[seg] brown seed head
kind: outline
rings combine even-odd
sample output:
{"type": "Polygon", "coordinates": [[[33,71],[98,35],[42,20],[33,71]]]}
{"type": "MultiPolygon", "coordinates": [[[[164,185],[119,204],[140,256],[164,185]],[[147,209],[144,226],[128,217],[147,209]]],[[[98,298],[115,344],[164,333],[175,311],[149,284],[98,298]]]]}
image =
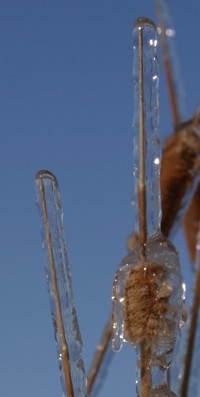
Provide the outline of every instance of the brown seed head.
{"type": "Polygon", "coordinates": [[[173,291],[167,281],[167,276],[165,267],[161,265],[151,262],[146,262],[142,261],[131,270],[126,286],[124,308],[125,339],[136,346],[141,344],[144,342],[152,347],[161,339],[171,336],[174,332],[176,326],[176,322],[174,318],[176,315],[176,309],[171,306],[169,302],[169,299],[173,291]]]}

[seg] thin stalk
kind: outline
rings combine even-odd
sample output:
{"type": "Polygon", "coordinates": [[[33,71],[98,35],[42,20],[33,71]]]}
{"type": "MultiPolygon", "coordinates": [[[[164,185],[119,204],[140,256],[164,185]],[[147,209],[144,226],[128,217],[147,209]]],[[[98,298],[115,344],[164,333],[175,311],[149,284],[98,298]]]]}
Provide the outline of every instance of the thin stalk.
{"type": "Polygon", "coordinates": [[[151,371],[150,367],[151,353],[151,349],[149,346],[148,348],[143,344],[142,343],[141,350],[141,393],[141,397],[148,397],[151,390],[151,371]]]}
{"type": "Polygon", "coordinates": [[[157,1],[157,16],[158,20],[161,30],[160,38],[161,40],[161,45],[165,70],[166,76],[170,102],[172,114],[173,122],[175,129],[180,125],[180,118],[177,101],[175,88],[173,80],[172,66],[170,62],[170,58],[168,53],[168,49],[166,37],[165,32],[165,25],[163,19],[159,1],[157,1]]]}
{"type": "Polygon", "coordinates": [[[99,372],[101,365],[109,344],[111,340],[112,330],[112,322],[111,319],[107,325],[106,325],[100,345],[99,344],[95,353],[90,372],[89,372],[87,380],[87,388],[88,394],[91,394],[94,384],[99,372]]]}
{"type": "Polygon", "coordinates": [[[138,193],[138,198],[139,218],[140,234],[141,254],[144,259],[145,257],[145,246],[147,234],[146,213],[146,198],[145,175],[145,155],[144,122],[144,94],[143,71],[143,29],[139,27],[138,32],[138,42],[139,56],[138,60],[139,78],[139,170],[138,193]]]}
{"type": "MultiPolygon", "coordinates": [[[[145,248],[147,236],[146,204],[146,195],[145,172],[145,137],[144,122],[145,118],[144,113],[144,92],[143,69],[143,29],[139,27],[138,32],[138,65],[139,87],[139,169],[138,192],[138,197],[139,219],[140,235],[141,255],[141,259],[145,259],[146,255],[145,248]]],[[[151,374],[149,366],[151,355],[151,349],[146,347],[144,343],[141,346],[141,397],[148,397],[151,387],[151,374]]]]}
{"type": "Polygon", "coordinates": [[[50,230],[49,225],[45,195],[44,187],[42,179],[40,177],[40,191],[42,207],[44,221],[46,236],[48,250],[50,267],[51,268],[52,282],[53,289],[57,316],[57,320],[60,337],[63,364],[63,368],[64,372],[68,397],[74,397],[74,394],[71,373],[69,363],[70,358],[69,357],[69,353],[68,346],[66,341],[64,327],[61,310],[61,306],[58,289],[56,273],[54,261],[50,230]]]}
{"type": "MultiPolygon", "coordinates": [[[[200,263],[196,263],[198,267],[197,272],[194,292],[194,296],[193,303],[191,311],[191,319],[188,334],[188,340],[186,356],[183,376],[183,380],[181,386],[180,396],[183,397],[187,397],[189,383],[191,370],[193,353],[195,338],[197,327],[198,314],[200,301],[200,263]]],[[[198,258],[198,262],[200,261],[200,258],[198,258]]]]}

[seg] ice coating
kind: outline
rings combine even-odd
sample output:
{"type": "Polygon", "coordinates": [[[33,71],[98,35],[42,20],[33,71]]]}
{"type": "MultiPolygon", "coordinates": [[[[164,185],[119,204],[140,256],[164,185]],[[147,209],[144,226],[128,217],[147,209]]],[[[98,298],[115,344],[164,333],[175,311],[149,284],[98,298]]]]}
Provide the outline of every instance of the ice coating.
{"type": "Polygon", "coordinates": [[[153,387],[149,395],[149,397],[176,397],[176,394],[174,393],[165,386],[167,385],[160,385],[162,386],[153,387]]]}
{"type": "Polygon", "coordinates": [[[113,324],[113,328],[112,347],[115,352],[120,351],[122,347],[124,340],[124,296],[126,284],[131,268],[131,267],[128,262],[121,269],[121,266],[115,276],[113,286],[113,293],[112,297],[113,303],[113,318],[112,320],[113,324]]]}
{"type": "Polygon", "coordinates": [[[47,171],[39,171],[35,179],[37,204],[41,221],[41,233],[45,259],[45,270],[50,303],[51,313],[57,349],[58,362],[59,366],[62,388],[64,397],[86,397],[86,377],[82,357],[82,353],[83,347],[79,329],[75,307],[74,306],[71,275],[68,261],[66,244],[64,236],[63,217],[63,213],[60,195],[57,181],[53,174],[47,171]],[[72,383],[67,391],[66,380],[66,359],[63,359],[66,350],[68,350],[69,366],[69,377],[72,383]],[[55,290],[55,282],[57,286],[57,292],[55,290]],[[60,306],[60,318],[59,315],[59,308],[56,306],[60,306]],[[58,298],[56,297],[58,291],[58,298]]]}
{"type": "Polygon", "coordinates": [[[140,17],[138,18],[137,18],[133,26],[133,30],[140,29],[148,28],[152,29],[156,29],[156,26],[152,20],[147,17],[140,17]]]}
{"type": "Polygon", "coordinates": [[[142,29],[143,37],[143,91],[144,113],[145,154],[145,170],[146,198],[147,208],[146,212],[147,222],[147,230],[148,234],[156,233],[160,227],[161,217],[161,202],[159,178],[160,174],[160,166],[161,150],[159,140],[158,122],[159,114],[158,90],[159,76],[159,70],[157,56],[157,42],[158,44],[157,30],[154,24],[145,18],[139,18],[134,25],[133,34],[133,72],[134,94],[133,130],[133,167],[134,187],[133,198],[134,220],[134,229],[139,231],[139,223],[138,190],[140,145],[139,140],[139,132],[141,119],[140,115],[139,92],[139,77],[138,62],[139,58],[138,31],[142,29]]]}

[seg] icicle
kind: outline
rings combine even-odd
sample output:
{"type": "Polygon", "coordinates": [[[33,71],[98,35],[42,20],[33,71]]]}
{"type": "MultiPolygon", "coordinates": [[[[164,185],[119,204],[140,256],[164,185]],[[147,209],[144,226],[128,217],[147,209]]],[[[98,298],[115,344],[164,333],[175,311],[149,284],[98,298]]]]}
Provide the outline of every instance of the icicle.
{"type": "Polygon", "coordinates": [[[39,171],[35,179],[37,204],[41,221],[41,226],[42,244],[44,249],[45,259],[45,270],[50,301],[50,305],[57,349],[58,362],[59,366],[63,393],[63,397],[86,397],[86,377],[82,357],[82,350],[83,348],[73,300],[72,285],[70,270],[67,255],[66,243],[64,238],[63,215],[62,206],[57,181],[54,175],[47,171],[39,171]]]}
{"type": "Polygon", "coordinates": [[[115,276],[113,288],[113,349],[119,352],[124,341],[131,343],[138,351],[138,372],[140,376],[137,385],[137,390],[139,397],[169,397],[175,395],[168,389],[166,380],[167,370],[172,361],[172,355],[182,318],[183,296],[182,281],[180,273],[179,256],[173,244],[162,235],[160,228],[161,213],[160,190],[160,148],[158,130],[158,65],[156,53],[157,41],[157,30],[153,22],[145,18],[139,18],[135,23],[133,32],[134,40],[134,112],[134,186],[135,246],[130,255],[124,258],[115,276]]]}

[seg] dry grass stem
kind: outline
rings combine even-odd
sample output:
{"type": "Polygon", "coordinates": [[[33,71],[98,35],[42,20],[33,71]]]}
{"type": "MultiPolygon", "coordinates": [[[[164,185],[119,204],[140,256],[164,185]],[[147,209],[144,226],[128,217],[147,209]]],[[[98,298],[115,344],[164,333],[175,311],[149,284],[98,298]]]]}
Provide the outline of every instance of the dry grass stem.
{"type": "MultiPolygon", "coordinates": [[[[200,263],[197,263],[197,271],[195,284],[194,295],[193,304],[191,310],[191,317],[188,335],[187,348],[187,349],[184,366],[183,380],[181,386],[180,396],[183,397],[187,397],[187,393],[188,391],[190,374],[191,372],[192,360],[194,345],[196,332],[198,316],[200,300],[200,263]]],[[[200,257],[199,260],[200,262],[200,257]]]]}
{"type": "Polygon", "coordinates": [[[169,98],[171,107],[173,122],[175,129],[179,124],[180,126],[180,120],[177,102],[175,89],[174,85],[172,69],[168,52],[168,48],[166,36],[166,27],[163,18],[160,1],[157,1],[156,5],[157,17],[159,26],[161,30],[160,37],[161,47],[162,49],[163,59],[165,71],[167,81],[167,85],[169,94],[169,98]]]}
{"type": "Polygon", "coordinates": [[[138,62],[139,84],[139,170],[138,193],[138,198],[139,218],[140,236],[141,254],[144,259],[145,257],[145,246],[147,234],[146,215],[146,199],[145,176],[145,146],[144,123],[144,110],[145,102],[144,104],[143,70],[143,29],[139,27],[138,32],[138,62]]]}
{"type": "Polygon", "coordinates": [[[107,324],[103,333],[102,339],[100,343],[97,348],[96,352],[93,359],[91,369],[88,376],[87,381],[87,390],[88,394],[90,394],[92,390],[95,380],[97,376],[103,360],[105,354],[111,339],[112,331],[112,320],[110,320],[108,324],[107,324]]]}

